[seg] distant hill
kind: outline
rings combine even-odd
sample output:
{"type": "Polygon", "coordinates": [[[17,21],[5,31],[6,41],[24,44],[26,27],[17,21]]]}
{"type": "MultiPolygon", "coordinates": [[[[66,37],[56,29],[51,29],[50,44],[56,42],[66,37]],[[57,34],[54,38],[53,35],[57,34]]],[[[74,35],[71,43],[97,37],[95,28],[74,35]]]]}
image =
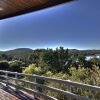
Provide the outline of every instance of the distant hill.
{"type": "Polygon", "coordinates": [[[100,50],[81,50],[73,49],[69,49],[69,53],[70,52],[76,53],[83,52],[87,55],[89,55],[100,54],[100,50]]]}
{"type": "Polygon", "coordinates": [[[79,53],[79,50],[75,49],[69,49],[69,52],[78,53],[79,53]]]}
{"type": "MultiPolygon", "coordinates": [[[[29,54],[33,53],[34,51],[41,52],[41,50],[46,50],[44,49],[39,49],[33,50],[29,48],[19,48],[15,49],[6,51],[0,51],[0,55],[3,54],[5,54],[12,57],[17,58],[18,58],[22,57],[20,58],[25,57],[27,58],[29,54]]],[[[100,54],[100,50],[81,50],[73,49],[69,49],[69,53],[72,53],[70,52],[75,53],[79,53],[80,51],[85,53],[87,55],[96,54],[100,54]]]]}
{"type": "Polygon", "coordinates": [[[79,50],[87,54],[88,55],[100,54],[100,50],[79,50]]]}
{"type": "Polygon", "coordinates": [[[4,51],[0,51],[0,54],[4,53],[2,52],[4,51]]]}
{"type": "Polygon", "coordinates": [[[0,51],[0,55],[5,54],[9,57],[13,58],[14,59],[21,59],[25,61],[28,57],[30,53],[31,54],[33,51],[34,50],[27,48],[17,48],[17,49],[5,51],[0,51]]]}
{"type": "Polygon", "coordinates": [[[10,54],[10,55],[22,53],[32,53],[34,51],[32,49],[26,48],[20,48],[16,49],[7,51],[5,51],[5,54],[10,54]]]}
{"type": "Polygon", "coordinates": [[[17,48],[17,49],[5,51],[0,51],[0,54],[12,55],[25,53],[32,53],[34,51],[32,49],[28,48],[17,48]]]}

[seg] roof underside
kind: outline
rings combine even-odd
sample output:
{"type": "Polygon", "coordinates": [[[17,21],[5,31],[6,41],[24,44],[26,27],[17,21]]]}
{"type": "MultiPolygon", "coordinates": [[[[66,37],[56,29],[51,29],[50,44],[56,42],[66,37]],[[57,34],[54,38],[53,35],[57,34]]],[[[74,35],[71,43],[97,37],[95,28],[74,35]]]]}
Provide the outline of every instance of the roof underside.
{"type": "Polygon", "coordinates": [[[46,8],[57,5],[63,3],[68,2],[73,0],[0,0],[0,19],[3,19],[19,15],[35,11],[46,8]]]}

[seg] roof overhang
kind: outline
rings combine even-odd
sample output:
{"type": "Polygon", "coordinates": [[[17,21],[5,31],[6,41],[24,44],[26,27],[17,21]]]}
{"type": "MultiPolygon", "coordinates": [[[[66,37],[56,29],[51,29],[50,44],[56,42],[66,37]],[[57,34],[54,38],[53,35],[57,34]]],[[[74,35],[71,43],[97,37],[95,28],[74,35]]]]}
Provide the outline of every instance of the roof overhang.
{"type": "Polygon", "coordinates": [[[72,1],[74,0],[0,0],[0,19],[3,19],[13,17],[19,15],[21,15],[27,13],[32,12],[46,8],[60,4],[72,1]]]}

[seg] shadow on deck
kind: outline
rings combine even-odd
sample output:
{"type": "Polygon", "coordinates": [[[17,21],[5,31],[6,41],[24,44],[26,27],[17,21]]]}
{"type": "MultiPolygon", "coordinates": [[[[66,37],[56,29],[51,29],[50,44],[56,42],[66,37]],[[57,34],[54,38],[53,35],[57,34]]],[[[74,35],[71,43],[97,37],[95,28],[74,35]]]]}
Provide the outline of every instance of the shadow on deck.
{"type": "Polygon", "coordinates": [[[6,100],[6,99],[3,98],[7,98],[7,100],[39,100],[40,99],[34,98],[35,97],[27,94],[28,94],[18,90],[17,91],[11,88],[11,87],[5,87],[3,86],[3,88],[2,87],[0,91],[2,92],[0,93],[0,97],[2,97],[2,99],[0,99],[0,100],[6,100]],[[7,98],[7,97],[9,97],[7,98]],[[1,96],[2,95],[2,96],[1,96]],[[4,97],[3,96],[4,96],[4,97]],[[8,99],[9,98],[9,99],[8,99]]]}

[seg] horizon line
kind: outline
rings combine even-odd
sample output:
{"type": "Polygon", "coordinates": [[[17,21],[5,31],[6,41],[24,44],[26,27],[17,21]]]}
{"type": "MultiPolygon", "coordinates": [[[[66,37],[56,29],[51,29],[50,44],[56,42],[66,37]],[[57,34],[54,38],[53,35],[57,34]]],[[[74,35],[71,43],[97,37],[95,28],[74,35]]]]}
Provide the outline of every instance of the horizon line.
{"type": "Polygon", "coordinates": [[[57,48],[63,47],[65,49],[69,49],[82,50],[100,50],[100,49],[95,49],[89,48],[85,49],[75,48],[69,48],[62,46],[59,46],[55,47],[39,47],[35,48],[29,47],[18,47],[6,49],[0,49],[0,51],[5,51],[3,52],[8,51],[18,49],[30,49],[34,50],[39,49],[51,49],[55,50],[57,48]]]}

